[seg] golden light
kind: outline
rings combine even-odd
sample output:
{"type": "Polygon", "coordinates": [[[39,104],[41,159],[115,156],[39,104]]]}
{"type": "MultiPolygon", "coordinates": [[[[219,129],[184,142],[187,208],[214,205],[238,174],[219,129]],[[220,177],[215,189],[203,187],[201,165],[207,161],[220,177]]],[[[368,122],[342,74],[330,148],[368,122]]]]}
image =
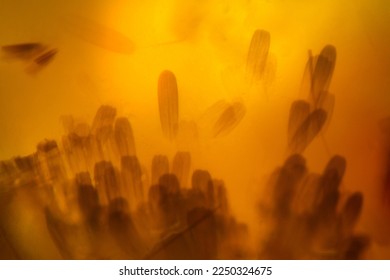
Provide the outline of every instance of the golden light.
{"type": "Polygon", "coordinates": [[[217,259],[239,258],[334,259],[352,258],[385,259],[390,257],[389,221],[390,141],[390,85],[387,77],[390,70],[389,38],[390,12],[383,0],[364,0],[344,2],[319,0],[207,1],[56,1],[21,1],[1,0],[0,121],[0,252],[1,258],[41,259],[204,258],[217,259]]]}

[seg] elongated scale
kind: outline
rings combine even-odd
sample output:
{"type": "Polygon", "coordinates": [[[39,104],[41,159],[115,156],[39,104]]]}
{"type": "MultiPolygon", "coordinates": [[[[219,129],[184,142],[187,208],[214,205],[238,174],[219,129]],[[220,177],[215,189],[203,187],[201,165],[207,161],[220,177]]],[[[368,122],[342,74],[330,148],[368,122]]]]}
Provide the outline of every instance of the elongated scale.
{"type": "Polygon", "coordinates": [[[215,102],[204,111],[200,118],[198,122],[199,126],[199,131],[205,131],[210,137],[213,135],[213,131],[215,124],[220,117],[223,113],[230,105],[231,104],[226,101],[222,99],[215,102]]]}
{"type": "Polygon", "coordinates": [[[45,68],[49,64],[53,61],[56,56],[58,52],[58,49],[54,48],[39,54],[38,56],[34,57],[32,61],[29,63],[25,69],[26,74],[34,75],[38,73],[45,68]]]}
{"type": "Polygon", "coordinates": [[[215,137],[227,135],[229,133],[241,122],[244,117],[246,113],[246,108],[244,104],[240,102],[236,102],[231,105],[228,106],[221,114],[215,123],[213,127],[213,136],[215,137]]]}
{"type": "Polygon", "coordinates": [[[301,126],[306,119],[310,113],[310,104],[307,102],[303,100],[297,100],[292,103],[292,104],[290,108],[288,126],[288,141],[290,144],[292,140],[299,127],[301,126]]]}
{"type": "Polygon", "coordinates": [[[163,155],[155,155],[152,160],[152,171],[151,169],[152,175],[152,183],[153,185],[158,183],[160,177],[164,174],[169,173],[169,164],[168,157],[163,155]]]}
{"type": "Polygon", "coordinates": [[[120,156],[134,156],[136,153],[135,146],[135,142],[132,128],[130,123],[127,118],[118,118],[115,122],[115,129],[114,127],[115,138],[116,144],[119,151],[120,156]]]}
{"type": "Polygon", "coordinates": [[[81,17],[72,16],[68,16],[64,22],[69,32],[75,35],[79,38],[94,45],[109,51],[114,52],[121,54],[128,55],[132,54],[135,50],[135,43],[129,37],[122,33],[97,21],[81,17]]]}
{"type": "Polygon", "coordinates": [[[72,169],[74,173],[82,172],[88,170],[92,171],[94,166],[94,162],[95,156],[93,148],[95,140],[89,133],[89,128],[87,125],[86,129],[87,131],[86,135],[75,132],[70,132],[69,134],[62,137],[62,144],[65,154],[65,156],[71,169],[72,169]]]}
{"type": "Polygon", "coordinates": [[[205,194],[207,193],[208,185],[211,181],[211,176],[209,172],[205,170],[195,170],[192,175],[192,188],[195,190],[197,190],[205,194]]]}
{"type": "Polygon", "coordinates": [[[343,208],[341,213],[342,217],[343,226],[349,230],[352,231],[354,226],[355,226],[361,214],[363,206],[363,194],[359,192],[355,192],[349,197],[348,198],[343,208]]]}
{"type": "Polygon", "coordinates": [[[324,94],[322,100],[319,101],[318,107],[323,110],[327,113],[327,119],[325,124],[324,125],[323,131],[327,131],[326,130],[330,123],[332,119],[335,107],[335,95],[327,93],[328,94],[324,94]]]}
{"type": "Polygon", "coordinates": [[[34,60],[35,63],[40,66],[43,66],[49,63],[55,56],[58,52],[58,50],[56,49],[52,49],[40,55],[36,58],[34,60]]]}
{"type": "Polygon", "coordinates": [[[309,51],[308,58],[308,59],[306,63],[300,87],[300,93],[301,97],[307,98],[308,97],[311,104],[315,102],[313,102],[312,87],[312,75],[315,62],[315,58],[313,56],[311,51],[309,51]]]}
{"type": "Polygon", "coordinates": [[[215,196],[216,196],[214,188],[213,181],[209,172],[205,170],[196,170],[193,172],[192,179],[192,189],[201,194],[203,204],[200,204],[204,207],[206,207],[210,209],[214,207],[215,203],[215,196]]]}
{"type": "Polygon", "coordinates": [[[116,115],[116,109],[113,107],[106,105],[104,105],[99,107],[92,123],[92,125],[91,130],[93,134],[97,134],[100,130],[106,127],[108,127],[113,126],[116,115]]]}
{"type": "Polygon", "coordinates": [[[61,210],[65,210],[67,208],[67,204],[65,196],[66,192],[63,185],[67,178],[66,170],[63,159],[61,155],[57,142],[53,140],[46,140],[39,143],[37,147],[37,152],[35,157],[36,163],[38,166],[37,170],[40,175],[43,184],[49,184],[51,185],[53,197],[56,202],[61,210]]]}
{"type": "Polygon", "coordinates": [[[326,112],[321,109],[317,109],[310,114],[300,126],[295,133],[290,143],[289,144],[289,148],[292,153],[302,153],[318,134],[321,130],[326,120],[327,116],[326,112]]]}
{"type": "Polygon", "coordinates": [[[36,49],[40,49],[44,46],[40,43],[22,43],[18,44],[6,45],[2,46],[2,51],[7,52],[5,53],[19,54],[28,53],[34,51],[38,50],[36,49]]]}
{"type": "Polygon", "coordinates": [[[103,105],[98,110],[93,121],[91,129],[91,133],[95,136],[96,142],[96,155],[99,160],[111,160],[112,158],[113,152],[115,145],[114,127],[114,123],[116,115],[116,110],[114,107],[103,105]]]}
{"type": "Polygon", "coordinates": [[[81,209],[82,214],[88,219],[92,218],[93,214],[96,213],[96,209],[97,211],[99,205],[98,200],[98,194],[95,188],[91,185],[80,185],[78,189],[79,204],[81,209]]]}
{"type": "Polygon", "coordinates": [[[174,157],[172,167],[172,171],[177,177],[180,183],[181,188],[182,187],[187,187],[190,174],[191,164],[191,157],[190,153],[186,152],[177,152],[174,157]]]}
{"type": "Polygon", "coordinates": [[[163,134],[166,138],[172,141],[176,136],[178,131],[179,115],[178,92],[177,84],[175,75],[171,71],[165,70],[160,75],[158,81],[158,100],[160,117],[160,121],[163,134]]]}
{"type": "Polygon", "coordinates": [[[323,173],[319,182],[319,200],[323,200],[327,196],[331,195],[334,193],[338,193],[344,174],[346,167],[346,159],[340,156],[336,155],[330,159],[323,173]]]}
{"type": "Polygon", "coordinates": [[[278,173],[276,183],[274,187],[275,213],[277,218],[285,218],[290,215],[293,199],[297,191],[298,185],[302,179],[306,172],[306,164],[305,160],[302,156],[298,154],[294,154],[289,157],[285,162],[285,163],[278,173]]]}
{"type": "Polygon", "coordinates": [[[150,187],[148,194],[148,202],[152,217],[152,226],[159,228],[165,227],[167,223],[167,217],[166,219],[167,214],[170,210],[170,206],[168,202],[169,196],[167,188],[159,184],[155,184],[150,187]]]}
{"type": "Polygon", "coordinates": [[[179,223],[183,219],[183,215],[185,215],[184,206],[182,202],[179,182],[176,176],[170,173],[171,174],[165,174],[161,176],[159,180],[159,184],[161,187],[163,192],[165,193],[164,200],[161,201],[163,206],[164,212],[164,218],[167,225],[171,225],[179,223]]]}
{"type": "Polygon", "coordinates": [[[213,183],[215,190],[215,203],[214,208],[218,208],[218,212],[224,214],[222,215],[227,215],[229,212],[229,203],[227,195],[227,191],[225,185],[225,184],[222,180],[218,180],[214,179],[213,183]]]}
{"type": "Polygon", "coordinates": [[[293,211],[298,215],[309,215],[317,207],[318,201],[318,192],[320,178],[319,174],[311,173],[304,177],[301,183],[298,187],[292,205],[293,211]]]}
{"type": "Polygon", "coordinates": [[[317,216],[318,220],[325,223],[330,221],[334,222],[333,220],[336,214],[336,210],[340,197],[340,185],[345,171],[346,165],[346,161],[343,157],[336,155],[330,159],[319,181],[316,197],[316,207],[315,212],[317,216]]]}
{"type": "Polygon", "coordinates": [[[125,194],[126,194],[125,198],[128,200],[130,209],[133,210],[137,208],[139,204],[143,202],[144,198],[144,193],[142,179],[142,172],[140,164],[138,158],[135,156],[125,156],[121,158],[121,165],[123,188],[125,194]]]}
{"type": "Polygon", "coordinates": [[[313,66],[312,79],[311,88],[314,104],[318,109],[318,104],[321,97],[323,93],[327,92],[332,78],[335,66],[336,60],[336,49],[330,45],[326,45],[323,49],[318,57],[317,57],[313,66]]]}
{"type": "Polygon", "coordinates": [[[106,161],[102,161],[95,164],[94,173],[94,177],[95,185],[97,189],[99,196],[99,202],[103,205],[107,205],[109,201],[114,199],[123,195],[120,186],[118,175],[114,167],[111,162],[106,161]]]}
{"type": "Polygon", "coordinates": [[[335,171],[340,178],[341,179],[344,175],[346,170],[347,162],[344,156],[336,155],[332,157],[327,164],[324,171],[324,174],[335,171]]]}
{"type": "Polygon", "coordinates": [[[22,43],[18,44],[6,45],[2,46],[1,49],[4,55],[4,58],[17,59],[23,60],[27,62],[32,60],[38,56],[43,52],[44,52],[47,47],[40,43],[35,42],[33,43],[22,43]]]}
{"type": "Polygon", "coordinates": [[[176,194],[180,192],[180,185],[178,179],[176,175],[171,173],[167,173],[169,174],[164,174],[160,177],[159,181],[159,185],[163,186],[168,192],[170,194],[176,194]]]}
{"type": "Polygon", "coordinates": [[[263,76],[267,61],[269,51],[270,43],[270,33],[264,30],[257,29],[253,34],[249,48],[247,59],[246,70],[248,79],[251,83],[254,80],[260,80],[263,76]]]}

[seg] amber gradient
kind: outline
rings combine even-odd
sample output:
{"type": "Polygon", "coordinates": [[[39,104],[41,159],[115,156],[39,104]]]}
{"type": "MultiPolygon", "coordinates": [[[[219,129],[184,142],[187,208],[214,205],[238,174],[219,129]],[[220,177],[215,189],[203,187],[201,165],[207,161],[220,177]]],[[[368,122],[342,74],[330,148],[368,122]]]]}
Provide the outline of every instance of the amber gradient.
{"type": "MultiPolygon", "coordinates": [[[[119,116],[127,117],[132,124],[139,161],[149,167],[155,154],[166,154],[171,160],[176,152],[182,148],[165,137],[161,128],[157,92],[159,74],[166,69],[175,74],[178,90],[179,120],[196,122],[200,130],[197,145],[185,148],[191,151],[194,168],[209,170],[213,177],[223,179],[226,184],[232,209],[238,219],[248,224],[254,244],[261,247],[261,241],[255,237],[263,234],[264,225],[259,224],[257,204],[264,194],[264,187],[271,173],[284,162],[287,156],[287,134],[288,114],[292,101],[306,97],[301,91],[302,79],[309,53],[318,54],[327,43],[336,47],[337,61],[329,91],[335,95],[335,107],[332,119],[321,137],[317,137],[304,152],[308,168],[314,172],[322,172],[331,156],[338,154],[346,157],[347,169],[341,186],[346,193],[357,191],[364,193],[364,208],[356,230],[369,234],[373,239],[366,258],[390,258],[390,210],[383,200],[383,179],[386,168],[385,152],[389,140],[383,137],[378,124],[380,120],[390,115],[390,49],[390,10],[385,0],[332,1],[287,0],[242,1],[212,0],[127,1],[123,0],[99,1],[0,0],[0,46],[36,42],[57,50],[56,57],[36,73],[26,72],[27,62],[1,53],[0,70],[0,159],[9,159],[15,156],[31,154],[42,139],[60,139],[64,132],[60,121],[62,116],[69,115],[90,123],[100,105],[107,104],[117,108],[119,116]],[[252,34],[257,28],[270,33],[270,45],[265,77],[260,83],[248,83],[245,78],[246,61],[252,34]],[[227,133],[216,136],[209,132],[210,107],[221,99],[233,105],[236,101],[245,106],[245,115],[240,123],[227,133]]],[[[21,244],[34,244],[25,254],[28,258],[59,258],[58,252],[48,243],[34,242],[42,238],[32,216],[26,216],[18,204],[10,208],[17,222],[14,229],[21,244]],[[24,224],[31,226],[31,236],[23,236],[24,224]],[[43,253],[33,254],[40,245],[43,253]]],[[[25,209],[33,209],[34,201],[29,201],[25,209]]]]}

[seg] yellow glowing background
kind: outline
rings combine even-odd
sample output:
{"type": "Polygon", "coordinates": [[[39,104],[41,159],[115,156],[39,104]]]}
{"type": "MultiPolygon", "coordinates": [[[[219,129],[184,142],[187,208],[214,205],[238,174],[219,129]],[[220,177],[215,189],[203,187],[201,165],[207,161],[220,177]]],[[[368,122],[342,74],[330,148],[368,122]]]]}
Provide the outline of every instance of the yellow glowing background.
{"type": "MultiPolygon", "coordinates": [[[[198,145],[190,147],[194,167],[209,170],[215,178],[223,178],[228,189],[232,209],[238,219],[251,225],[254,233],[259,230],[254,221],[258,219],[255,206],[263,186],[274,169],[283,164],[287,154],[287,125],[290,106],[294,100],[303,98],[300,89],[309,49],[317,55],[327,43],[337,48],[337,61],[330,88],[336,99],[332,120],[324,134],[328,151],[320,137],[316,138],[304,153],[308,168],[315,172],[322,172],[331,155],[340,154],[347,159],[347,169],[342,185],[346,192],[363,191],[366,201],[357,229],[368,233],[374,238],[368,258],[390,258],[389,209],[380,203],[384,145],[378,125],[378,121],[390,115],[390,10],[386,1],[380,0],[339,1],[333,0],[264,0],[258,1],[200,0],[135,1],[115,0],[56,1],[0,0],[0,45],[37,42],[59,50],[53,60],[38,73],[27,74],[24,61],[3,57],[0,61],[0,159],[4,160],[19,155],[27,155],[36,150],[37,143],[44,139],[60,139],[63,134],[60,117],[69,114],[90,123],[100,105],[107,104],[117,108],[119,116],[127,116],[132,125],[139,159],[148,168],[154,154],[165,154],[171,159],[180,147],[164,138],[160,126],[157,96],[157,80],[162,71],[168,69],[175,74],[178,86],[180,121],[195,121],[200,127],[208,125],[204,115],[207,109],[219,100],[230,102],[240,101],[246,106],[246,115],[236,128],[226,135],[214,139],[200,128],[198,145]],[[245,84],[245,68],[248,50],[252,35],[255,29],[267,30],[271,34],[269,61],[266,81],[254,86],[245,84]]],[[[38,257],[54,257],[54,253],[38,257]]]]}

